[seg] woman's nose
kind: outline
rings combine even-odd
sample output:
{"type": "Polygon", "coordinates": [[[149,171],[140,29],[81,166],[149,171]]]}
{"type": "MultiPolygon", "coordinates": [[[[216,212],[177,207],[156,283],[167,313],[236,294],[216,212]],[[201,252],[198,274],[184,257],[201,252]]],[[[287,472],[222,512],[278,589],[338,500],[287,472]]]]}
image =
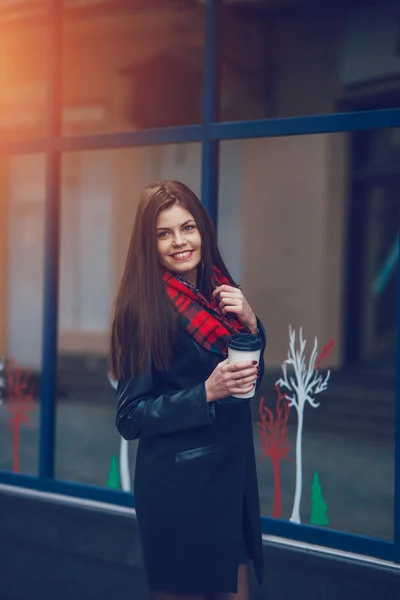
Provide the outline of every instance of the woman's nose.
{"type": "Polygon", "coordinates": [[[174,244],[177,246],[181,246],[186,244],[186,240],[185,239],[180,232],[179,234],[175,234],[174,240],[174,244]]]}

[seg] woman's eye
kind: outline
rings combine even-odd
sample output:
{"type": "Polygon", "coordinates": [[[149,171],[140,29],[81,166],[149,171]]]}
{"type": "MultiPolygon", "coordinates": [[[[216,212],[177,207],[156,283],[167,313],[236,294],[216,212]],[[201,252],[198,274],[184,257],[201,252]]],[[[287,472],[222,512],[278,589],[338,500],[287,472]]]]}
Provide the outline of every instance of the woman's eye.
{"type": "Polygon", "coordinates": [[[184,231],[189,232],[194,230],[195,229],[195,225],[187,225],[184,227],[184,231]]]}
{"type": "Polygon", "coordinates": [[[168,232],[166,231],[162,231],[158,233],[158,238],[163,239],[164,239],[168,236],[168,232]]]}

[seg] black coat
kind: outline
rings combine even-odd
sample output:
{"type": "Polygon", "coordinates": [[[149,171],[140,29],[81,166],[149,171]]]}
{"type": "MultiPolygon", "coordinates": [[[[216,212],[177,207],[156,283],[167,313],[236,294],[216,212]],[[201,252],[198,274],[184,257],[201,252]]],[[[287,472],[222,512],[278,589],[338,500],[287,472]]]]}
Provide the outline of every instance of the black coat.
{"type": "MultiPolygon", "coordinates": [[[[120,379],[117,390],[118,402],[116,422],[120,434],[127,440],[139,439],[134,484],[135,507],[143,549],[144,561],[150,587],[155,590],[198,594],[236,591],[240,548],[244,538],[248,554],[253,561],[258,580],[262,582],[262,536],[252,424],[249,400],[226,399],[211,403],[206,402],[205,381],[223,357],[200,347],[182,327],[173,349],[171,369],[167,372],[157,372],[153,366],[150,373],[137,375],[133,380],[120,379]]],[[[265,345],[265,331],[259,321],[259,329],[265,345]]],[[[264,371],[264,363],[261,359],[259,385],[264,371]]]]}

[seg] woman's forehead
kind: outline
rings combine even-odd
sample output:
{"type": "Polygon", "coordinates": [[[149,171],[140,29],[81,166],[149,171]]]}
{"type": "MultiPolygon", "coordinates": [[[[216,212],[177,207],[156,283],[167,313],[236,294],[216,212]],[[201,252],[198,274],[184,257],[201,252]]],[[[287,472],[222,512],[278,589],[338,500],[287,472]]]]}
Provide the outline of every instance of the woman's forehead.
{"type": "Polygon", "coordinates": [[[157,227],[170,227],[179,226],[188,221],[194,219],[193,215],[185,208],[178,204],[176,204],[160,212],[157,221],[157,227]]]}

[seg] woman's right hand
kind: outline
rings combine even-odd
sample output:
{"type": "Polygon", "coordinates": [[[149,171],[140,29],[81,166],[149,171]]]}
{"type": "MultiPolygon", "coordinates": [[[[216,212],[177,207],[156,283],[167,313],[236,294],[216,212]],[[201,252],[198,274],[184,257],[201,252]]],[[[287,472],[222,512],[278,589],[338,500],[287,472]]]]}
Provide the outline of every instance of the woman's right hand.
{"type": "Polygon", "coordinates": [[[258,364],[250,361],[230,364],[227,358],[224,362],[219,363],[205,383],[206,389],[207,402],[211,402],[228,397],[234,394],[246,394],[253,390],[255,383],[254,383],[258,376],[258,364]]]}

